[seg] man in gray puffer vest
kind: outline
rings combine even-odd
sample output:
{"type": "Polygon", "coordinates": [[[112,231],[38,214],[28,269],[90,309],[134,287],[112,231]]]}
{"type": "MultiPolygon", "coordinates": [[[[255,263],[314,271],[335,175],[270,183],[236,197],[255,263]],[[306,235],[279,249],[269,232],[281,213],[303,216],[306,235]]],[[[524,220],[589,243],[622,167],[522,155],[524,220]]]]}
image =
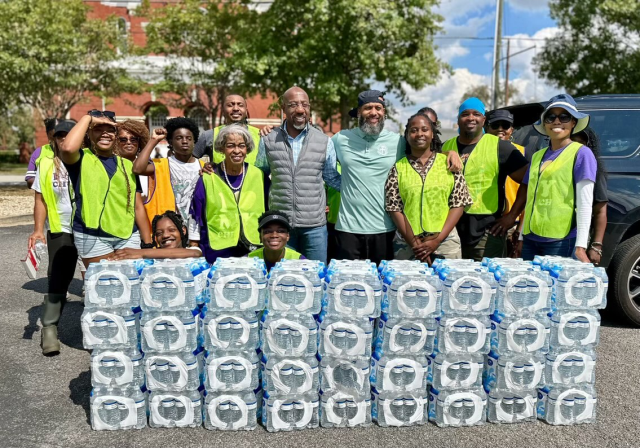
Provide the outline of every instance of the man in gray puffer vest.
{"type": "Polygon", "coordinates": [[[327,262],[326,196],[323,182],[340,191],[340,176],[336,167],[336,156],[333,142],[320,131],[309,124],[310,112],[309,98],[306,92],[298,87],[292,87],[286,91],[281,100],[281,107],[285,115],[285,120],[281,126],[272,130],[269,134],[261,139],[256,160],[256,167],[262,169],[266,176],[271,175],[271,186],[269,196],[269,209],[283,212],[289,219],[292,228],[288,245],[302,254],[307,258],[327,262]]]}

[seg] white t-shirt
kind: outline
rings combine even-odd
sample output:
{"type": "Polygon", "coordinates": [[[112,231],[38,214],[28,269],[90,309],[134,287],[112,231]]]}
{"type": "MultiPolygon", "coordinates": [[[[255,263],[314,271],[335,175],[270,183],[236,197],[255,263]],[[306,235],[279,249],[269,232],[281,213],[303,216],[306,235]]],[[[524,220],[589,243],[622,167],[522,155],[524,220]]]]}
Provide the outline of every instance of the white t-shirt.
{"type": "Polygon", "coordinates": [[[189,220],[189,211],[196,184],[200,176],[201,165],[197,159],[193,162],[183,163],[172,156],[168,158],[169,164],[171,181],[176,203],[176,207],[186,224],[189,220]]]}
{"type": "MultiPolygon", "coordinates": [[[[60,216],[60,220],[62,232],[72,234],[72,216],[73,210],[69,190],[69,176],[64,164],[60,161],[58,171],[54,165],[52,178],[54,194],[56,198],[58,215],[60,216]]],[[[39,166],[36,172],[34,183],[31,188],[37,192],[42,194],[42,188],[40,184],[40,169],[39,166]]],[[[45,225],[47,230],[49,230],[49,223],[47,218],[45,225]]]]}

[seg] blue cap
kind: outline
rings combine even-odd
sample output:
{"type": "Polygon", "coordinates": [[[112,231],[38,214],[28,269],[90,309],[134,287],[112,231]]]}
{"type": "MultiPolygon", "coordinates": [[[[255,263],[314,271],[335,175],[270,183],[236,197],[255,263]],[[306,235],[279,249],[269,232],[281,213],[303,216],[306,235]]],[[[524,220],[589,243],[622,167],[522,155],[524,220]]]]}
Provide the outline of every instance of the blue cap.
{"type": "Polygon", "coordinates": [[[485,114],[485,106],[481,100],[475,97],[471,97],[464,101],[460,106],[458,116],[460,116],[464,111],[469,110],[475,110],[479,112],[483,115],[485,114]]]}

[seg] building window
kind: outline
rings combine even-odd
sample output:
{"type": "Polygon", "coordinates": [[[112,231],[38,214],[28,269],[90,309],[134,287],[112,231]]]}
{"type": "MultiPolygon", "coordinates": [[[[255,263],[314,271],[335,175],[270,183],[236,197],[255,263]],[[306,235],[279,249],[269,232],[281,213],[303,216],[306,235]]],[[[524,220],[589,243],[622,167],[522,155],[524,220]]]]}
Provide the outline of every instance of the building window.
{"type": "Polygon", "coordinates": [[[119,46],[118,48],[119,52],[126,53],[128,49],[128,29],[129,25],[126,19],[122,17],[118,17],[116,20],[116,27],[118,34],[119,46]]]}
{"type": "Polygon", "coordinates": [[[185,115],[189,118],[195,121],[199,128],[201,132],[206,130],[210,128],[208,116],[207,112],[203,108],[199,107],[195,107],[188,110],[185,115]]]}
{"type": "Polygon", "coordinates": [[[148,107],[145,113],[145,119],[147,123],[150,133],[153,133],[154,129],[159,128],[163,128],[166,123],[168,115],[168,109],[164,105],[160,103],[156,103],[148,107]]]}

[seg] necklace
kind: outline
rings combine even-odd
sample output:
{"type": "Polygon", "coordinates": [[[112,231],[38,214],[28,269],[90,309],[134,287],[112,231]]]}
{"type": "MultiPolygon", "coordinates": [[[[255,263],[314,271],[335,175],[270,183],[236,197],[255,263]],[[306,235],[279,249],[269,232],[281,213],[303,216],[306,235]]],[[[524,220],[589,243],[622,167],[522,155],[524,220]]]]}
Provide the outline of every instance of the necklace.
{"type": "Polygon", "coordinates": [[[240,185],[236,188],[232,186],[231,182],[229,180],[227,173],[225,162],[223,160],[222,165],[225,179],[228,186],[235,192],[239,191],[242,187],[244,180],[244,163],[243,163],[241,172],[240,174],[242,177],[240,185]]]}

